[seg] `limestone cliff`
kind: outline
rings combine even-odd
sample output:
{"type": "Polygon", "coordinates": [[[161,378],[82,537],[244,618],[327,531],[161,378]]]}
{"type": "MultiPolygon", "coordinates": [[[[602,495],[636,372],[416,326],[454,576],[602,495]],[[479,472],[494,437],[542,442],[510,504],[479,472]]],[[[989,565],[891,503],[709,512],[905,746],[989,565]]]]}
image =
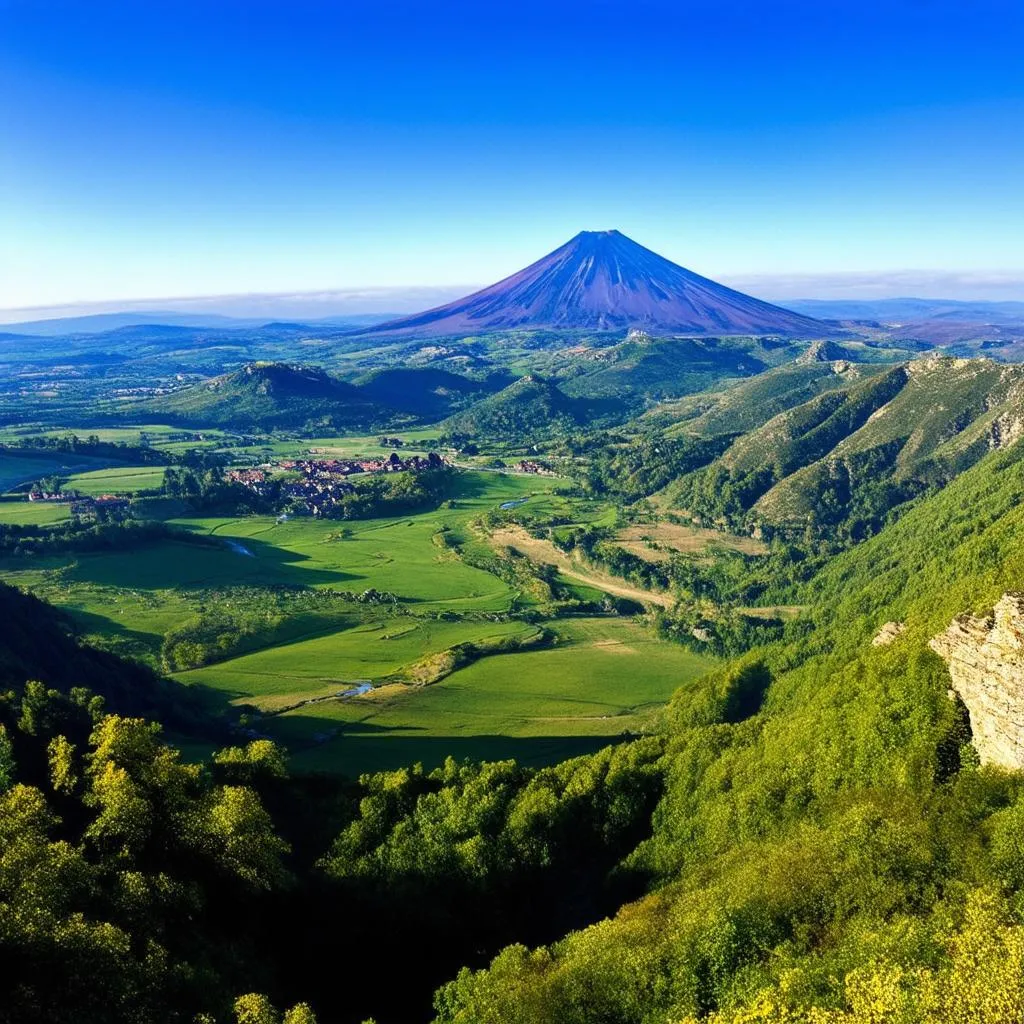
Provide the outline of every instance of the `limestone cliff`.
{"type": "Polygon", "coordinates": [[[1024,594],[1005,594],[996,605],[991,616],[978,617],[959,615],[945,631],[932,639],[930,645],[947,663],[954,688],[968,709],[974,743],[982,762],[1013,769],[1024,769],[1024,594]]]}

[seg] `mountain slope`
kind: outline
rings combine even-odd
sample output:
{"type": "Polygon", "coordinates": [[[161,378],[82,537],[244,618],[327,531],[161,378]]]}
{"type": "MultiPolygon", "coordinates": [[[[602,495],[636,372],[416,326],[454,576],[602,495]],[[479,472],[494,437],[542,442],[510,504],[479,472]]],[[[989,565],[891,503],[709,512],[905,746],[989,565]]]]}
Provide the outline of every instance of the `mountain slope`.
{"type": "Polygon", "coordinates": [[[417,368],[401,366],[381,369],[355,381],[363,396],[381,405],[426,418],[435,419],[447,416],[457,409],[496,391],[501,385],[469,378],[445,370],[432,367],[417,368]]]}
{"type": "Polygon", "coordinates": [[[316,421],[337,426],[370,421],[379,415],[380,409],[355,386],[332,377],[320,369],[272,363],[258,363],[145,403],[145,411],[155,415],[173,417],[190,424],[264,428],[298,426],[316,421]]]}
{"type": "Polygon", "coordinates": [[[554,384],[535,375],[522,378],[496,394],[482,400],[469,409],[446,420],[443,425],[450,434],[466,434],[471,437],[521,437],[541,433],[553,433],[570,429],[578,425],[587,417],[588,409],[585,403],[571,399],[554,384]]]}
{"type": "Polygon", "coordinates": [[[669,434],[697,434],[705,437],[746,432],[761,426],[776,415],[812,399],[818,394],[847,386],[888,369],[883,364],[854,364],[843,360],[834,362],[798,361],[771,369],[727,387],[686,397],[676,401],[662,403],[645,415],[644,419],[669,428],[669,434]]]}
{"type": "Polygon", "coordinates": [[[1021,445],[993,454],[870,541],[836,559],[804,593],[812,609],[786,641],[677,691],[667,714],[663,796],[653,818],[653,834],[626,862],[650,880],[648,894],[609,917],[538,950],[509,946],[484,971],[463,971],[438,996],[438,1024],[507,1020],[546,1024],[586,1024],[591,1021],[677,1021],[697,1024],[872,1024],[883,1020],[917,1024],[1018,1020],[1022,997],[1020,917],[1013,911],[1024,885],[1019,835],[1024,806],[1018,777],[978,770],[965,743],[970,733],[961,708],[947,697],[949,675],[926,641],[964,609],[987,611],[1002,592],[1020,588],[1024,575],[1020,546],[1024,469],[1021,445]],[[905,633],[892,645],[874,646],[870,640],[886,620],[905,622],[905,633]],[[739,715],[736,699],[755,695],[739,715]]]}
{"type": "Polygon", "coordinates": [[[701,335],[754,335],[777,334],[803,337],[837,332],[818,321],[737,292],[683,268],[615,231],[582,232],[547,256],[506,279],[462,299],[413,316],[401,318],[375,327],[372,334],[439,336],[534,328],[579,329],[603,331],[641,328],[648,332],[701,335]]]}
{"type": "Polygon", "coordinates": [[[738,438],[714,463],[681,479],[670,490],[674,501],[707,522],[723,518],[735,527],[836,528],[873,531],[893,508],[927,490],[940,488],[995,448],[1006,447],[1024,433],[1024,368],[978,359],[931,358],[901,365],[828,391],[783,411],[738,438]]]}

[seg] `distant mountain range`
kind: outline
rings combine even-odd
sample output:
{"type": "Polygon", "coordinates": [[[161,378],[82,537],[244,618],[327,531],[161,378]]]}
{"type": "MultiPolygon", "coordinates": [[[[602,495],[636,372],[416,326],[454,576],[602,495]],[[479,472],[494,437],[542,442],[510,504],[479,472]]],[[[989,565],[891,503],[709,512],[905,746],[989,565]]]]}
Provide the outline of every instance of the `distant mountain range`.
{"type": "Polygon", "coordinates": [[[836,320],[873,320],[885,323],[942,320],[989,323],[1006,322],[1024,322],[1024,301],[964,301],[907,297],[903,298],[853,300],[794,299],[788,303],[794,310],[813,317],[836,320]]]}
{"type": "Polygon", "coordinates": [[[373,335],[440,337],[525,329],[620,331],[636,328],[651,334],[707,335],[784,335],[794,337],[815,337],[835,331],[819,321],[745,295],[696,274],[643,247],[616,230],[581,232],[567,243],[517,273],[474,294],[425,312],[387,322],[371,329],[373,335]]]}
{"type": "Polygon", "coordinates": [[[100,334],[125,328],[156,327],[178,327],[188,329],[210,329],[229,330],[258,328],[279,329],[284,326],[297,327],[323,326],[349,329],[364,328],[391,318],[387,313],[330,317],[316,320],[288,321],[270,321],[266,318],[248,318],[228,316],[212,313],[193,313],[155,310],[115,312],[7,323],[0,323],[0,333],[24,336],[54,337],[75,334],[85,335],[100,334]]]}

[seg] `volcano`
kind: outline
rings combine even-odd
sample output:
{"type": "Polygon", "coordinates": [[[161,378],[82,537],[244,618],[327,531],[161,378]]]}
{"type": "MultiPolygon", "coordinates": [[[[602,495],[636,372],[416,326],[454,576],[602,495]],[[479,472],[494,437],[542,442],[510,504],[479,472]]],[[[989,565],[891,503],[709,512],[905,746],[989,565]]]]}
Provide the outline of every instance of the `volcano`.
{"type": "Polygon", "coordinates": [[[616,230],[582,232],[545,257],[496,284],[445,305],[376,326],[373,335],[452,336],[511,330],[552,329],[619,331],[635,328],[652,334],[701,335],[779,335],[805,337],[834,333],[822,322],[745,295],[685,269],[637,243],[616,230]]]}

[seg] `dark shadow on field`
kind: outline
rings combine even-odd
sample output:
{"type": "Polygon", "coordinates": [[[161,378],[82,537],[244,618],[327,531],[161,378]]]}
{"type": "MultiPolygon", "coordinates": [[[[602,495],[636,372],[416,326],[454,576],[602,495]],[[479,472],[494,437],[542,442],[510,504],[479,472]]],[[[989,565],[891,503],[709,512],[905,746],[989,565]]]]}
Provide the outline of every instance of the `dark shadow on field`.
{"type": "Polygon", "coordinates": [[[149,650],[154,649],[154,635],[129,628],[115,618],[76,608],[69,608],[64,610],[82,633],[105,636],[149,650]]]}
{"type": "MultiPolygon", "coordinates": [[[[295,772],[316,771],[356,777],[362,773],[396,769],[419,763],[430,769],[440,766],[449,756],[456,760],[485,761],[514,760],[523,765],[541,767],[593,752],[635,737],[629,735],[611,736],[563,736],[517,737],[497,734],[464,736],[446,736],[426,735],[416,727],[380,727],[367,722],[332,723],[322,718],[291,715],[288,719],[287,737],[283,729],[279,737],[286,744],[291,736],[292,767],[295,772]],[[320,743],[307,738],[318,734],[323,737],[320,743]]],[[[269,725],[267,732],[276,731],[269,725]]]]}
{"type": "Polygon", "coordinates": [[[484,474],[477,473],[473,474],[463,473],[458,475],[456,486],[453,490],[453,497],[458,498],[476,498],[485,494],[489,489],[489,482],[484,474]]]}
{"type": "Polygon", "coordinates": [[[365,575],[303,566],[312,560],[309,555],[279,548],[269,542],[249,537],[237,542],[252,554],[232,550],[225,540],[215,538],[213,544],[166,539],[137,549],[110,550],[80,557],[70,574],[75,580],[102,585],[140,588],[193,590],[239,583],[269,586],[313,586],[323,584],[340,586],[366,579],[365,575]],[[112,559],[119,555],[136,555],[144,556],[131,561],[128,569],[134,573],[129,580],[112,559]],[[165,548],[166,558],[158,560],[159,571],[139,572],[139,568],[151,560],[154,550],[165,548]]]}

